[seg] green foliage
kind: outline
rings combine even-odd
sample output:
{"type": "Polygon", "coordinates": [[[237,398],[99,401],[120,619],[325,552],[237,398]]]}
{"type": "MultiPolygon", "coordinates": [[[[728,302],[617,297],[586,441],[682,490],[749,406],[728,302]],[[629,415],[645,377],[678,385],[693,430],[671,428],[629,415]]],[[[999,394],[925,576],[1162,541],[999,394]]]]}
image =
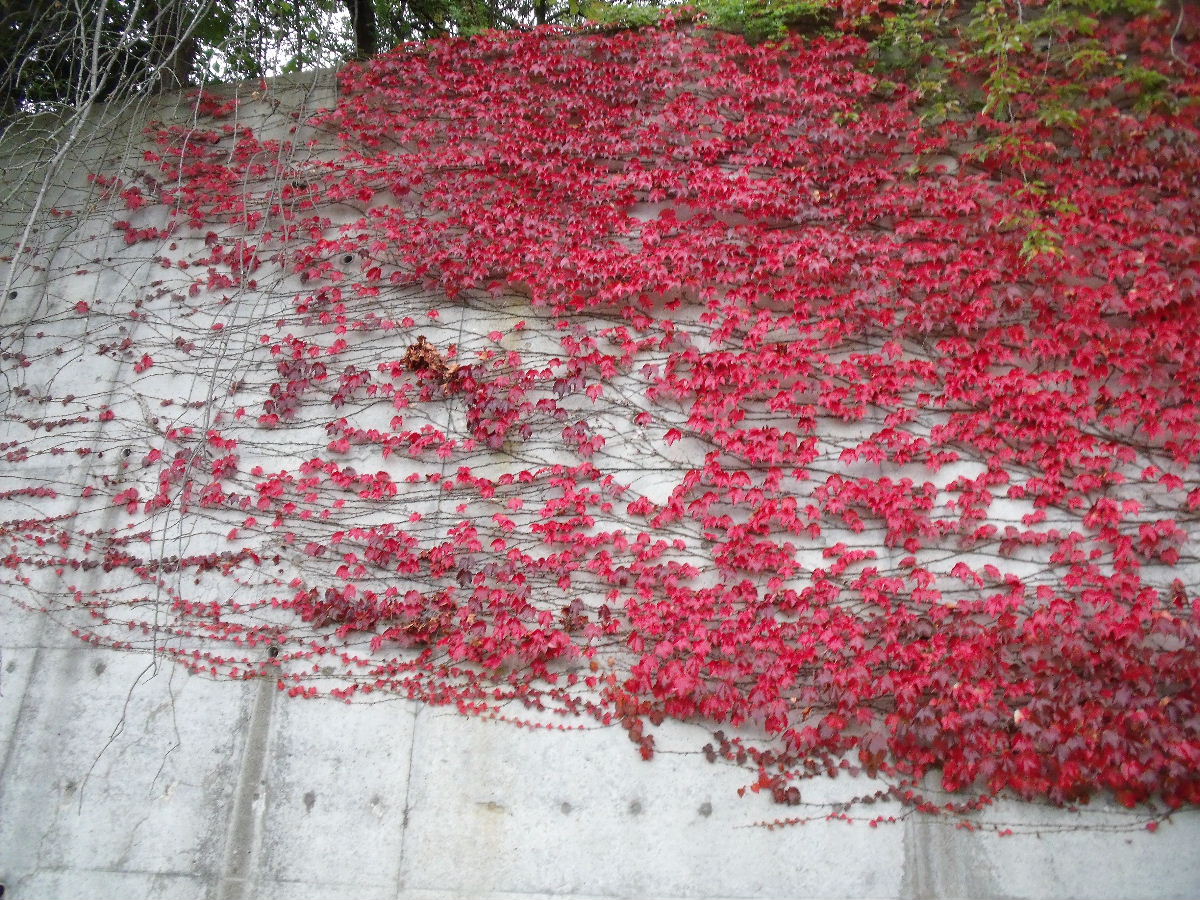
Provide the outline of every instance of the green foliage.
{"type": "Polygon", "coordinates": [[[202,80],[232,80],[258,78],[278,72],[292,72],[336,64],[353,52],[353,41],[339,0],[306,0],[302,2],[287,0],[245,0],[239,3],[214,4],[200,23],[196,35],[200,41],[199,74],[202,80]]]}
{"type": "Polygon", "coordinates": [[[114,3],[100,7],[86,6],[77,11],[69,10],[65,4],[33,0],[19,0],[0,5],[0,122],[20,110],[40,111],[81,102],[86,93],[102,99],[112,95],[130,75],[121,57],[132,53],[151,54],[149,32],[128,6],[114,3]],[[91,57],[105,62],[93,83],[87,70],[87,62],[91,57]]]}
{"type": "Polygon", "coordinates": [[[1137,65],[1128,65],[1124,70],[1126,84],[1136,90],[1137,96],[1135,106],[1138,111],[1144,113],[1156,109],[1173,112],[1179,107],[1179,99],[1172,90],[1173,82],[1164,73],[1137,65]]]}
{"type": "Polygon", "coordinates": [[[1028,232],[1020,250],[1020,256],[1028,262],[1041,255],[1062,256],[1062,235],[1044,224],[1036,224],[1028,232]]]}
{"type": "Polygon", "coordinates": [[[950,55],[945,40],[945,23],[941,16],[923,8],[909,7],[883,20],[881,32],[872,44],[871,51],[877,73],[898,76],[923,99],[924,119],[935,124],[953,116],[962,110],[960,99],[948,90],[948,73],[946,64],[950,55]]]}
{"type": "Polygon", "coordinates": [[[819,31],[833,26],[837,12],[836,7],[825,0],[701,0],[700,6],[710,24],[717,29],[742,34],[752,43],[784,39],[792,30],[819,31]]]}
{"type": "Polygon", "coordinates": [[[872,45],[872,52],[878,64],[883,68],[913,72],[925,66],[930,56],[944,60],[946,53],[944,46],[936,40],[941,34],[944,24],[940,16],[933,15],[922,9],[909,8],[885,19],[882,24],[882,31],[872,45]]]}
{"type": "MultiPolygon", "coordinates": [[[[707,25],[718,30],[744,35],[751,43],[781,40],[793,31],[820,32],[829,29],[836,22],[838,7],[834,0],[700,0],[683,8],[685,13],[702,16],[707,25]]],[[[599,0],[584,7],[584,18],[605,28],[640,28],[657,24],[664,11],[664,6],[653,3],[610,3],[599,0]]]]}
{"type": "Polygon", "coordinates": [[[1177,101],[1172,80],[1161,72],[1143,67],[1107,49],[1095,36],[1103,16],[1138,17],[1161,10],[1162,0],[1054,0],[1028,8],[1006,0],[987,0],[979,3],[930,9],[913,3],[882,21],[871,49],[878,75],[903,80],[923,98],[926,118],[935,122],[963,113],[982,112],[1002,120],[1018,114],[1017,106],[1035,102],[1032,114],[1048,126],[1070,130],[1081,124],[1080,108],[1088,102],[1087,83],[1116,76],[1125,82],[1138,110],[1173,109],[1177,101]],[[979,72],[979,89],[960,83],[951,88],[947,80],[947,68],[979,72]],[[1051,79],[1047,73],[1059,73],[1059,79],[1051,79]],[[1076,80],[1064,85],[1063,76],[1076,80]]]}
{"type": "Polygon", "coordinates": [[[621,29],[635,29],[649,27],[658,23],[663,11],[661,7],[653,4],[592,2],[584,5],[583,14],[585,19],[604,28],[621,29]]]}
{"type": "Polygon", "coordinates": [[[345,19],[340,0],[249,0],[233,3],[204,0],[110,0],[68,4],[55,0],[12,0],[0,5],[0,121],[24,112],[74,107],[89,101],[109,101],[143,92],[215,80],[235,80],[339,62],[353,45],[340,19],[345,19]]]}
{"type": "Polygon", "coordinates": [[[1162,4],[1159,0],[1086,0],[1086,6],[1097,15],[1122,15],[1133,17],[1149,14],[1161,8],[1162,4]]]}

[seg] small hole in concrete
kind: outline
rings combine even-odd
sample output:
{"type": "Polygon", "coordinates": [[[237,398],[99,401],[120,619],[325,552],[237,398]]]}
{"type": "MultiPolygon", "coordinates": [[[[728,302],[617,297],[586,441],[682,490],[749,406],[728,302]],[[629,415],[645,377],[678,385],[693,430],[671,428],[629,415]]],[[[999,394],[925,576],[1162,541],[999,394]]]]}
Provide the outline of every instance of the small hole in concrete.
{"type": "Polygon", "coordinates": [[[93,667],[94,673],[98,676],[102,674],[106,669],[106,663],[102,662],[96,662],[93,667]]]}
{"type": "Polygon", "coordinates": [[[639,800],[634,800],[630,802],[628,809],[631,815],[639,815],[642,811],[643,807],[639,800]]]}
{"type": "Polygon", "coordinates": [[[354,256],[351,254],[345,254],[342,261],[346,264],[351,264],[354,260],[354,256]]]}
{"type": "Polygon", "coordinates": [[[698,810],[699,814],[704,817],[709,817],[712,813],[713,810],[711,802],[706,801],[701,804],[698,810]]]}
{"type": "Polygon", "coordinates": [[[303,796],[303,802],[307,811],[311,812],[315,804],[316,798],[316,794],[312,791],[308,791],[303,796]]]}
{"type": "Polygon", "coordinates": [[[279,653],[279,648],[275,646],[271,646],[268,650],[268,656],[273,659],[278,657],[279,653]]]}
{"type": "Polygon", "coordinates": [[[560,809],[563,814],[569,814],[572,810],[572,805],[568,802],[561,802],[560,809]]]}
{"type": "MultiPolygon", "coordinates": [[[[18,295],[18,290],[10,290],[8,294],[8,299],[16,299],[18,295]]],[[[2,892],[3,888],[0,885],[0,896],[2,896],[2,892]]]]}
{"type": "Polygon", "coordinates": [[[5,668],[6,673],[11,673],[15,671],[16,667],[15,661],[9,661],[5,668]]]}

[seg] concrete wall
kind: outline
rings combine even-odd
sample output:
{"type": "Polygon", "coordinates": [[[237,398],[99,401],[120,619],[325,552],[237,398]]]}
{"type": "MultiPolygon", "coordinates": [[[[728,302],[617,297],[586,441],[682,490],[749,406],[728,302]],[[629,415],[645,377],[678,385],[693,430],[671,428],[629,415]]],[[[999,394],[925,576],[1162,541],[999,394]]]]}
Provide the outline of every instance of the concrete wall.
{"type": "MultiPolygon", "coordinates": [[[[620,730],[531,731],[396,699],[352,704],[287,698],[270,679],[240,682],[195,676],[163,656],[169,636],[120,651],[87,645],[69,634],[78,612],[9,579],[0,588],[0,880],[10,898],[327,898],[560,897],[1200,897],[1200,813],[1180,812],[1149,834],[1142,815],[1100,803],[1083,814],[1004,801],[980,818],[991,829],[968,833],[943,820],[906,815],[899,824],[869,829],[865,820],[880,810],[858,807],[859,822],[823,821],[771,831],[753,824],[795,812],[737,790],[751,780],[743,769],[704,762],[702,730],[680,724],[659,729],[657,758],[645,764],[620,730]]],[[[0,472],[0,490],[36,482],[59,487],[138,478],[123,449],[142,445],[163,399],[210,399],[238,375],[233,362],[287,293],[288,283],[240,295],[232,308],[172,322],[202,350],[150,379],[135,377],[132,357],[63,357],[53,350],[131,339],[135,350],[158,340],[155,303],[171,302],[154,284],[176,276],[156,269],[154,248],[130,246],[111,232],[111,209],[85,177],[88,171],[114,171],[137,162],[141,123],[156,118],[187,122],[188,106],[176,97],[122,111],[98,110],[72,134],[47,121],[33,137],[8,134],[1,180],[11,190],[3,223],[6,256],[22,241],[25,253],[8,267],[0,336],[6,352],[19,347],[32,364],[6,359],[4,441],[19,441],[35,450],[32,461],[13,462],[0,472]],[[39,393],[66,409],[113,407],[125,429],[96,432],[105,457],[52,456],[55,444],[88,437],[87,424],[31,433],[23,420],[39,393]],[[146,300],[144,324],[114,314],[140,296],[146,300]],[[110,316],[71,316],[80,299],[110,316]],[[222,315],[232,326],[214,333],[206,316],[222,315]],[[67,220],[48,211],[73,209],[67,220]]],[[[244,115],[267,132],[287,133],[291,116],[334,101],[332,81],[277,81],[265,97],[246,86],[244,115]]],[[[5,521],[78,509],[78,490],[55,497],[0,499],[5,521]]],[[[162,552],[195,552],[213,539],[169,520],[154,538],[162,552]]],[[[869,786],[841,780],[805,784],[805,800],[815,812],[869,786]]],[[[443,333],[481,336],[520,311],[493,308],[491,319],[462,322],[448,307],[443,333]]]]}

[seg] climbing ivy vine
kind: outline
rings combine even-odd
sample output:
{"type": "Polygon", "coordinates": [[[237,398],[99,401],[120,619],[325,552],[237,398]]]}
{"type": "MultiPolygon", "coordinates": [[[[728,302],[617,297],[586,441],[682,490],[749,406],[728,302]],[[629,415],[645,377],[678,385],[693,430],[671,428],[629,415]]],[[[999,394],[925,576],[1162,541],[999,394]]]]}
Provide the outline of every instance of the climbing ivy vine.
{"type": "MultiPolygon", "coordinates": [[[[1005,795],[1069,805],[1109,796],[1154,818],[1200,799],[1200,478],[1200,179],[1194,42],[1169,40],[1153,15],[1094,21],[1088,42],[1139,67],[1071,81],[1081,57],[1026,48],[984,73],[972,57],[933,53],[949,84],[977,85],[982,102],[930,120],[930,94],[879,72],[880,53],[914,54],[913,20],[894,19],[873,47],[860,34],[794,35],[763,44],[669,17],[658,26],[607,33],[533,32],[414,44],[342,71],[337,105],[310,118],[285,119],[268,83],[250,97],[197,94],[191,121],[151,122],[135,163],[95,174],[89,203],[50,211],[72,240],[71,277],[4,339],[10,438],[5,444],[5,591],[99,645],[150,652],[212,678],[273,681],[291,696],[405,697],[533,727],[620,726],[648,760],[663,721],[698,723],[713,734],[696,752],[752,769],[750,789],[803,808],[806,780],[847,770],[878,778],[875,799],[964,815],[1005,795]],[[1046,114],[1045,96],[1070,99],[1070,120],[1046,114]]],[[[18,261],[53,285],[64,262],[35,241],[18,261]]]]}

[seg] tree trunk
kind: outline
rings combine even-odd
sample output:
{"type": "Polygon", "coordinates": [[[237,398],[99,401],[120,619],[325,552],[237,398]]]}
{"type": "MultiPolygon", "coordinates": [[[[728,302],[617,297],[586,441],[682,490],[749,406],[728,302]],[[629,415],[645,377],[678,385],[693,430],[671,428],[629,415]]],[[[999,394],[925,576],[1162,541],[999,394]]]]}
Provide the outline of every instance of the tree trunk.
{"type": "Polygon", "coordinates": [[[355,56],[359,59],[365,59],[375,55],[378,50],[378,33],[374,0],[344,0],[350,15],[355,38],[355,56]]]}
{"type": "Polygon", "coordinates": [[[191,83],[198,46],[195,38],[190,35],[192,25],[185,0],[154,0],[146,5],[149,15],[152,47],[149,63],[157,72],[156,78],[159,89],[166,91],[178,89],[191,83]]]}

